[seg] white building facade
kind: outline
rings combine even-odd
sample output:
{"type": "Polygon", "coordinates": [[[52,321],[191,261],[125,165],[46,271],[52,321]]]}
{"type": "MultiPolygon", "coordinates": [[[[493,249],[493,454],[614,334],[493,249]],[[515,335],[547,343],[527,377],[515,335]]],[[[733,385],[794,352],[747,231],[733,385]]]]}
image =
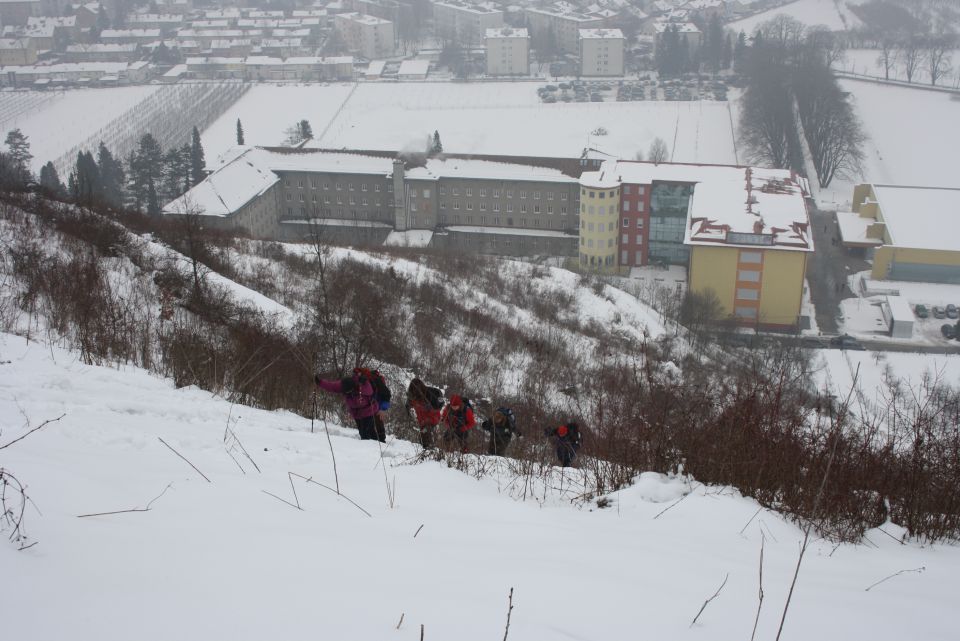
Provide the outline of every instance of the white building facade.
{"type": "Polygon", "coordinates": [[[618,29],[585,29],[579,31],[580,37],[580,76],[624,76],[624,46],[625,40],[622,32],[618,29]]]}
{"type": "Polygon", "coordinates": [[[395,53],[395,40],[394,25],[391,21],[367,15],[355,13],[348,13],[335,15],[335,27],[344,40],[349,51],[354,54],[368,59],[372,59],[392,57],[395,53]]]}
{"type": "Polygon", "coordinates": [[[528,75],[530,66],[529,61],[530,38],[527,29],[507,28],[497,29],[487,29],[485,38],[486,54],[486,73],[490,76],[515,76],[528,75]]]}
{"type": "Polygon", "coordinates": [[[456,40],[462,44],[477,44],[481,42],[487,30],[499,28],[504,26],[503,11],[492,5],[482,4],[470,4],[456,0],[446,0],[441,2],[433,2],[433,10],[436,33],[439,37],[456,40]]]}

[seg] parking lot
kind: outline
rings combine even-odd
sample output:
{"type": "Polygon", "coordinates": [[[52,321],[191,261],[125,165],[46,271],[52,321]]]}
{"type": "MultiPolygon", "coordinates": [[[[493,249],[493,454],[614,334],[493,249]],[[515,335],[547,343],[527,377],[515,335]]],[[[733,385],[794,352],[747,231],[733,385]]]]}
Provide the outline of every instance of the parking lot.
{"type": "Polygon", "coordinates": [[[634,79],[594,80],[575,80],[544,85],[538,88],[537,92],[541,100],[546,103],[566,102],[643,101],[684,101],[707,100],[727,101],[727,80],[700,74],[688,74],[682,78],[659,80],[654,73],[634,79]]]}

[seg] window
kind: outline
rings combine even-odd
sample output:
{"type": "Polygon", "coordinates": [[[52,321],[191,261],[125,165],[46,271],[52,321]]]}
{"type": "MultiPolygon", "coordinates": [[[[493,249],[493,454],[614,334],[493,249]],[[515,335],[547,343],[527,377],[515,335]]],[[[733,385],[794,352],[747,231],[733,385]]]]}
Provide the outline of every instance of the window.
{"type": "Polygon", "coordinates": [[[458,188],[454,187],[453,189],[452,187],[452,194],[453,196],[457,196],[459,195],[459,191],[458,188]]]}
{"type": "Polygon", "coordinates": [[[465,206],[466,210],[471,210],[473,209],[473,205],[472,201],[467,201],[465,206]]]}
{"type": "Polygon", "coordinates": [[[761,274],[759,271],[751,270],[739,270],[737,277],[738,281],[751,282],[760,282],[760,278],[761,274]]]}
{"type": "Polygon", "coordinates": [[[627,228],[629,225],[629,219],[627,218],[623,218],[622,220],[622,224],[624,228],[627,228]]]}
{"type": "Polygon", "coordinates": [[[361,191],[366,192],[368,189],[368,187],[366,183],[362,183],[361,186],[361,191]]]}
{"type": "Polygon", "coordinates": [[[629,194],[631,193],[631,189],[630,185],[624,185],[622,188],[623,193],[625,194],[629,194]]]}
{"type": "Polygon", "coordinates": [[[500,196],[500,190],[495,189],[492,193],[494,199],[495,198],[499,198],[500,196]]]}
{"type": "Polygon", "coordinates": [[[326,195],[325,195],[323,199],[324,204],[330,204],[330,197],[326,195]]]}
{"type": "Polygon", "coordinates": [[[367,198],[365,197],[363,197],[361,203],[363,206],[367,206],[368,204],[367,198]]]}
{"type": "Polygon", "coordinates": [[[552,205],[548,205],[547,208],[547,213],[551,215],[555,212],[553,212],[553,207],[552,205]]]}
{"type": "Polygon", "coordinates": [[[506,207],[506,212],[509,213],[513,212],[513,205],[511,204],[507,204],[506,207]]]}
{"type": "Polygon", "coordinates": [[[739,255],[739,263],[745,263],[758,264],[762,262],[762,252],[746,251],[741,251],[739,255]]]}
{"type": "Polygon", "coordinates": [[[484,202],[480,202],[479,207],[480,211],[486,211],[486,203],[484,202]]]}
{"type": "Polygon", "coordinates": [[[613,247],[614,241],[614,239],[610,238],[608,241],[607,247],[609,248],[613,247]]]}
{"type": "Polygon", "coordinates": [[[621,244],[625,245],[629,243],[629,235],[625,233],[621,235],[621,244]]]}
{"type": "Polygon", "coordinates": [[[539,214],[540,212],[540,206],[538,205],[534,205],[534,213],[539,214]]]}
{"type": "Polygon", "coordinates": [[[599,191],[599,196],[602,200],[603,199],[606,197],[606,192],[602,191],[600,193],[599,191]]]}
{"type": "Polygon", "coordinates": [[[643,264],[642,251],[636,251],[635,254],[635,262],[638,266],[643,264]]]}
{"type": "Polygon", "coordinates": [[[310,186],[312,189],[316,189],[316,182],[314,178],[311,178],[310,181],[310,186]]]}
{"type": "Polygon", "coordinates": [[[506,196],[508,199],[512,199],[513,197],[513,190],[506,190],[505,192],[506,196]]]}
{"type": "Polygon", "coordinates": [[[621,263],[626,264],[628,260],[629,251],[624,250],[622,251],[621,252],[621,263]]]}
{"type": "Polygon", "coordinates": [[[593,224],[592,222],[588,224],[588,230],[589,232],[593,232],[594,230],[594,222],[593,224]]]}
{"type": "Polygon", "coordinates": [[[527,207],[525,204],[521,204],[520,208],[520,212],[525,214],[526,212],[527,214],[527,207]]]}
{"type": "Polygon", "coordinates": [[[466,187],[465,192],[466,197],[472,197],[472,188],[467,188],[466,187]]]}
{"type": "Polygon", "coordinates": [[[330,186],[329,184],[330,183],[324,182],[322,186],[323,189],[325,190],[329,190],[330,186]]]}
{"type": "Polygon", "coordinates": [[[533,197],[535,200],[539,200],[540,198],[540,191],[534,191],[533,193],[533,197]]]}
{"type": "Polygon", "coordinates": [[[583,188],[581,188],[581,196],[585,196],[586,194],[586,190],[583,188]]]}
{"type": "Polygon", "coordinates": [[[626,212],[630,211],[630,202],[625,200],[623,203],[623,211],[626,212]]]}
{"type": "Polygon", "coordinates": [[[645,191],[645,187],[643,186],[638,186],[637,191],[638,195],[644,195],[645,191]]]}
{"type": "Polygon", "coordinates": [[[299,200],[300,202],[304,202],[305,200],[303,193],[299,194],[299,200]]]}
{"type": "Polygon", "coordinates": [[[589,248],[593,248],[594,244],[594,240],[592,239],[588,239],[588,245],[587,245],[589,248]]]}
{"type": "Polygon", "coordinates": [[[734,313],[737,317],[741,318],[750,319],[757,319],[757,309],[750,307],[735,307],[734,313]]]}
{"type": "Polygon", "coordinates": [[[596,196],[596,192],[592,191],[589,192],[589,197],[591,198],[595,198],[596,196]]]}
{"type": "Polygon", "coordinates": [[[526,195],[526,191],[521,190],[519,193],[520,200],[521,199],[526,199],[527,193],[526,195]]]}
{"type": "Polygon", "coordinates": [[[375,187],[375,192],[379,193],[381,190],[381,188],[379,184],[376,184],[375,187]]]}
{"type": "Polygon", "coordinates": [[[312,202],[315,203],[317,202],[317,196],[318,195],[314,194],[312,196],[312,202]]]}
{"type": "Polygon", "coordinates": [[[635,240],[636,244],[641,245],[642,245],[643,241],[643,235],[641,234],[637,234],[635,240]]]}
{"type": "MultiPolygon", "coordinates": [[[[417,206],[415,201],[411,201],[410,204],[410,211],[412,212],[416,212],[417,210],[417,206]]],[[[352,202],[352,197],[351,200],[352,202]]]]}
{"type": "Polygon", "coordinates": [[[292,196],[290,193],[286,193],[285,196],[286,201],[290,201],[292,200],[292,196]]]}
{"type": "Polygon", "coordinates": [[[353,191],[354,189],[354,185],[351,181],[349,184],[348,182],[348,189],[349,191],[353,191]]]}
{"type": "Polygon", "coordinates": [[[614,231],[615,227],[615,223],[611,222],[608,225],[608,231],[614,231]]]}
{"type": "Polygon", "coordinates": [[[566,201],[567,199],[567,194],[564,192],[560,194],[560,200],[562,201],[566,201]]]}
{"type": "Polygon", "coordinates": [[[645,208],[644,202],[642,201],[638,201],[637,206],[637,211],[640,212],[644,212],[645,208]]]}
{"type": "MultiPolygon", "coordinates": [[[[609,193],[609,195],[611,198],[615,197],[615,191],[613,190],[612,189],[609,193]]],[[[611,258],[613,258],[612,255],[611,258]]]]}
{"type": "Polygon", "coordinates": [[[284,185],[287,187],[291,186],[291,182],[289,178],[285,178],[284,181],[284,185]]]}
{"type": "Polygon", "coordinates": [[[638,229],[642,229],[644,227],[644,223],[643,219],[637,219],[637,225],[636,225],[638,229]]]}
{"type": "Polygon", "coordinates": [[[495,212],[499,212],[500,210],[500,204],[498,203],[493,203],[492,208],[493,211],[495,212]]]}
{"type": "Polygon", "coordinates": [[[595,209],[593,205],[590,205],[588,208],[588,213],[592,215],[593,214],[595,213],[594,209],[595,209]]]}
{"type": "Polygon", "coordinates": [[[562,206],[561,209],[561,215],[565,215],[567,214],[567,210],[566,206],[562,206]]]}
{"type": "Polygon", "coordinates": [[[586,242],[586,238],[582,237],[580,239],[580,244],[581,246],[585,246],[586,242]]]}
{"type": "Polygon", "coordinates": [[[297,187],[299,188],[303,188],[303,183],[302,179],[298,179],[297,182],[297,187]]]}
{"type": "Polygon", "coordinates": [[[547,200],[553,200],[554,198],[554,192],[547,192],[546,194],[547,200]]]}
{"type": "Polygon", "coordinates": [[[337,182],[335,185],[336,190],[339,191],[343,188],[342,187],[341,183],[337,182]]]}
{"type": "Polygon", "coordinates": [[[439,208],[440,210],[444,210],[445,208],[445,201],[442,201],[442,199],[439,203],[439,208]]]}
{"type": "Polygon", "coordinates": [[[479,197],[484,198],[486,197],[486,189],[482,188],[480,188],[479,191],[479,197]]]}
{"type": "Polygon", "coordinates": [[[439,195],[444,196],[446,192],[446,191],[445,187],[441,185],[440,187],[439,185],[439,195]]]}
{"type": "Polygon", "coordinates": [[[749,300],[753,301],[759,299],[759,290],[743,288],[738,288],[736,292],[736,300],[749,300]]]}
{"type": "Polygon", "coordinates": [[[459,201],[454,201],[453,204],[453,209],[455,210],[459,210],[459,201]]]}

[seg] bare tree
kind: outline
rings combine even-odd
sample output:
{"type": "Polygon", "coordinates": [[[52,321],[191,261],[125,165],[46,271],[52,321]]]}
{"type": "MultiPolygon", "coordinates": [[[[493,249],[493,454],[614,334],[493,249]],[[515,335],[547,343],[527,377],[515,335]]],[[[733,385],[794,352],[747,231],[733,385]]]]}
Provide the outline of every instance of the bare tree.
{"type": "Polygon", "coordinates": [[[916,73],[924,63],[926,56],[926,52],[922,41],[917,35],[911,35],[900,42],[897,54],[897,59],[906,76],[908,82],[912,82],[916,73]]]}
{"type": "Polygon", "coordinates": [[[879,40],[879,48],[880,52],[876,61],[877,64],[883,67],[884,71],[884,79],[890,80],[890,71],[895,68],[898,62],[897,52],[898,53],[896,40],[890,37],[884,36],[879,40]]]}
{"type": "Polygon", "coordinates": [[[930,85],[935,86],[940,78],[950,72],[951,68],[951,52],[954,46],[952,40],[947,36],[942,34],[929,37],[926,41],[925,46],[925,59],[930,78],[930,85]]]}
{"type": "Polygon", "coordinates": [[[658,164],[662,162],[666,162],[669,158],[669,151],[665,142],[662,138],[656,137],[652,142],[648,154],[648,161],[658,164]]]}
{"type": "Polygon", "coordinates": [[[783,168],[789,166],[791,133],[795,126],[788,88],[781,82],[757,82],[748,87],[743,96],[740,123],[740,137],[751,161],[779,168],[783,168]]]}

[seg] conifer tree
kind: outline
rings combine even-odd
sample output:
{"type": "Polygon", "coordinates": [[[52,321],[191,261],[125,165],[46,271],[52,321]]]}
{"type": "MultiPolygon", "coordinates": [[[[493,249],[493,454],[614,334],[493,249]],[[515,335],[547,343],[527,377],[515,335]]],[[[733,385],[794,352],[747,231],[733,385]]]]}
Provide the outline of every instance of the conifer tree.
{"type": "Polygon", "coordinates": [[[122,207],[124,200],[125,173],[121,162],[114,157],[105,144],[101,141],[98,150],[97,164],[100,177],[100,194],[103,202],[110,206],[122,207]]]}
{"type": "Polygon", "coordinates": [[[244,145],[245,143],[243,127],[242,126],[241,121],[238,117],[236,124],[236,140],[238,145],[244,145]]]}
{"type": "Polygon", "coordinates": [[[199,132],[195,125],[192,132],[192,137],[190,159],[190,166],[192,185],[198,184],[205,178],[205,160],[199,132]]]}
{"type": "Polygon", "coordinates": [[[65,189],[52,162],[48,161],[41,169],[40,174],[40,185],[46,192],[55,197],[64,197],[66,193],[65,189]]]}
{"type": "Polygon", "coordinates": [[[9,157],[17,172],[19,181],[24,184],[31,179],[30,162],[33,157],[30,151],[30,147],[28,139],[18,127],[8,132],[5,142],[9,151],[9,157]]]}
{"type": "Polygon", "coordinates": [[[436,129],[433,135],[433,140],[432,144],[431,149],[432,154],[439,154],[443,152],[443,148],[441,140],[439,134],[436,129]]]}

